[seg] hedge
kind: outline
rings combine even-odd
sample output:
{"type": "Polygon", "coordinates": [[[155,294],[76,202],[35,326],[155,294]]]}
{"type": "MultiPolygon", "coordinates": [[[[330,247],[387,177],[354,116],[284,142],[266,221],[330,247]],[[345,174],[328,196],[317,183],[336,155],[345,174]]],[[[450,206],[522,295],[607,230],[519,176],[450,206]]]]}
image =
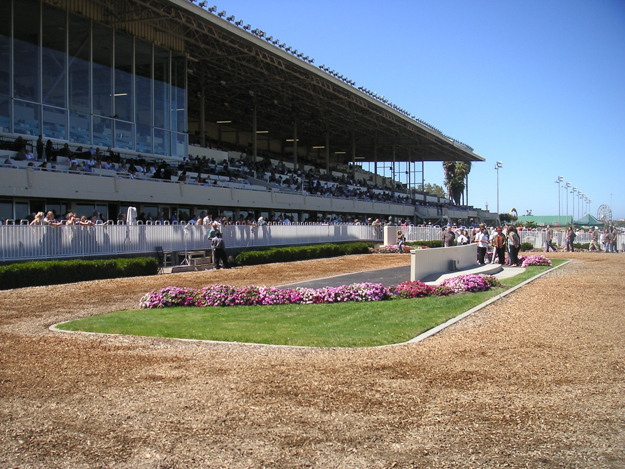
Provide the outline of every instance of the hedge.
{"type": "Polygon", "coordinates": [[[262,250],[242,252],[236,256],[235,263],[240,266],[251,265],[258,265],[272,263],[285,262],[334,257],[353,254],[366,254],[371,252],[370,248],[373,247],[373,243],[360,242],[337,245],[338,244],[329,244],[295,247],[273,248],[262,250]]]}
{"type": "Polygon", "coordinates": [[[153,275],[158,273],[158,262],[153,258],[134,258],[130,259],[122,258],[121,259],[97,260],[36,261],[0,266],[0,290],[28,287],[71,283],[83,281],[153,275]]]}

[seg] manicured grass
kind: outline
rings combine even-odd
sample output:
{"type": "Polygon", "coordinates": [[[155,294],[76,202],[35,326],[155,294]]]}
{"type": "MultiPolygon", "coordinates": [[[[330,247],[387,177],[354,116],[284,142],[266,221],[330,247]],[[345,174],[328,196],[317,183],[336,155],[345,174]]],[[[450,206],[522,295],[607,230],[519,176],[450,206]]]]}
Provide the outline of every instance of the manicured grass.
{"type": "MultiPolygon", "coordinates": [[[[518,284],[550,268],[548,267],[529,267],[525,272],[503,282],[505,288],[477,293],[468,293],[450,296],[376,302],[310,305],[228,307],[179,307],[147,310],[123,311],[86,318],[59,325],[59,329],[68,330],[146,336],[304,346],[327,347],[366,347],[404,342],[460,314],[518,284]]],[[[554,266],[565,261],[553,260],[554,266]]]]}

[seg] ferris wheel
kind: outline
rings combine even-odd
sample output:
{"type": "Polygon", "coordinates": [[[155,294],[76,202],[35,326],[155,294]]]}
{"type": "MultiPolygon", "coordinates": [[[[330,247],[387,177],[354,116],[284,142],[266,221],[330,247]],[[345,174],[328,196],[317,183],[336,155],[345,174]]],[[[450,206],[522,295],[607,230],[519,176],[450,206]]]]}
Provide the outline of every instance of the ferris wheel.
{"type": "Polygon", "coordinates": [[[612,220],[612,215],[610,206],[605,204],[603,204],[598,208],[597,215],[597,219],[604,222],[607,222],[612,220]]]}

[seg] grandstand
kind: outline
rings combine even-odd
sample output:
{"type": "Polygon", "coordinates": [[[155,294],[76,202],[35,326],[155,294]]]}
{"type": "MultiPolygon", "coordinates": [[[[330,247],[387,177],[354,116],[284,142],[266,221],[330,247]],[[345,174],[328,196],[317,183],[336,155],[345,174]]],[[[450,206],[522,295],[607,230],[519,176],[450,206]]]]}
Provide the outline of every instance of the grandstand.
{"type": "Polygon", "coordinates": [[[203,213],[222,215],[234,222],[247,219],[288,217],[292,222],[350,222],[356,219],[381,218],[431,224],[495,220],[497,216],[479,208],[452,205],[448,200],[418,191],[424,182],[424,161],[484,162],[473,149],[343,76],[266,33],[207,3],[182,0],[5,0],[0,3],[0,57],[4,66],[0,72],[0,219],[9,220],[28,219],[33,212],[54,210],[59,217],[69,210],[88,217],[96,210],[105,219],[115,220],[131,206],[146,217],[185,220],[203,213]],[[378,175],[381,166],[401,163],[405,166],[409,181],[403,183],[378,175]],[[42,151],[35,142],[40,134],[48,145],[42,151]]]}

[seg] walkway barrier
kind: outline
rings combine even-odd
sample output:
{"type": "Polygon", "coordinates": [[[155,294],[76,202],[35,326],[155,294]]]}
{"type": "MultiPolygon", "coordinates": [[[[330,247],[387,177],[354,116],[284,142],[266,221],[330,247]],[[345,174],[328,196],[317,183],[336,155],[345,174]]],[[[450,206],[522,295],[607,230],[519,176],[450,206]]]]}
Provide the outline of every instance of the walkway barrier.
{"type": "Polygon", "coordinates": [[[447,273],[465,269],[476,266],[477,260],[477,244],[472,244],[452,247],[431,249],[417,249],[411,251],[411,281],[422,280],[430,275],[447,273]]]}

